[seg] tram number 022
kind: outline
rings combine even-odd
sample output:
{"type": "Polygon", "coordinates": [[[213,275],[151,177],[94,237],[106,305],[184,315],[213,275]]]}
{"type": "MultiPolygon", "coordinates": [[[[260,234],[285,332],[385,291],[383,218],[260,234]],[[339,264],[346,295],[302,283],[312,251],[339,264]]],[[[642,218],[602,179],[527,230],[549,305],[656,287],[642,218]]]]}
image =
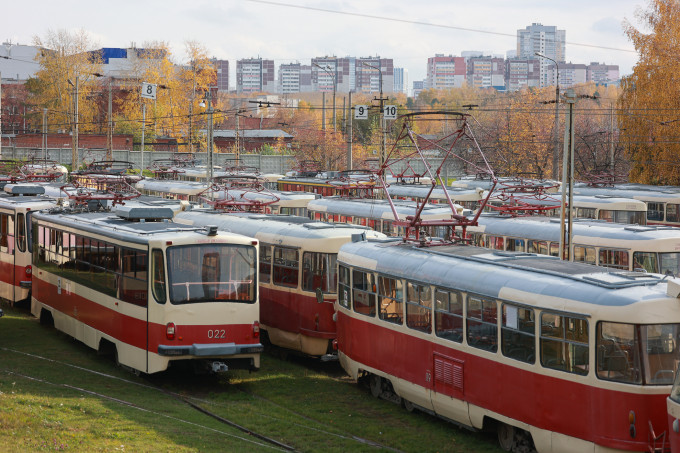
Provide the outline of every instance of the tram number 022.
{"type": "Polygon", "coordinates": [[[208,338],[211,339],[224,339],[227,332],[223,329],[216,329],[214,330],[208,330],[208,338]]]}

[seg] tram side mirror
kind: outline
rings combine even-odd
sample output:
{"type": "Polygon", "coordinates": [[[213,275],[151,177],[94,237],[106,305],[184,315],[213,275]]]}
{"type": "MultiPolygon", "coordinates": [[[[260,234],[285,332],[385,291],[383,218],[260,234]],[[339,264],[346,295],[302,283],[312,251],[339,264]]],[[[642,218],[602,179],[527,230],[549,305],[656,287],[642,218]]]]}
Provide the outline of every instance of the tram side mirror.
{"type": "Polygon", "coordinates": [[[316,298],[318,303],[323,303],[324,299],[323,298],[323,293],[321,288],[319,287],[317,287],[315,291],[316,293],[316,298]]]}

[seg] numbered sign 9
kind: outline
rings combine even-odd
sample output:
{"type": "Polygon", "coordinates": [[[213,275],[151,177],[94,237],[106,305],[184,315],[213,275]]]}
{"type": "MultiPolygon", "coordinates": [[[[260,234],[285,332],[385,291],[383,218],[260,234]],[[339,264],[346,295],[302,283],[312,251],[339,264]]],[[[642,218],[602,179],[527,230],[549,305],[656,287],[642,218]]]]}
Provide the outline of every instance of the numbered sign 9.
{"type": "Polygon", "coordinates": [[[384,119],[388,120],[395,120],[397,117],[397,107],[393,105],[385,105],[383,111],[384,119]]]}
{"type": "Polygon", "coordinates": [[[157,85],[143,82],[142,84],[141,97],[151,99],[156,99],[156,93],[157,85]]]}
{"type": "Polygon", "coordinates": [[[367,119],[368,117],[368,106],[366,105],[357,105],[353,108],[355,109],[355,114],[354,118],[357,119],[367,119]]]}

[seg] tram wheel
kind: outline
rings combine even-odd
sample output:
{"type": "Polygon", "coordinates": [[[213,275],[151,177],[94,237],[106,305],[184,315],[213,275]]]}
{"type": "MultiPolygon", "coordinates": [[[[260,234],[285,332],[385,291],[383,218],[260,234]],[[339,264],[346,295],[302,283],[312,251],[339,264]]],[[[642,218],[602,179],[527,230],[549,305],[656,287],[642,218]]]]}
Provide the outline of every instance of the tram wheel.
{"type": "Polygon", "coordinates": [[[501,448],[505,451],[511,451],[514,446],[515,442],[515,429],[514,427],[504,423],[499,423],[497,429],[498,440],[501,448]]]}
{"type": "Polygon", "coordinates": [[[382,379],[381,377],[374,374],[373,373],[370,377],[369,382],[370,390],[372,395],[377,398],[381,396],[382,392],[382,379]]]}
{"type": "Polygon", "coordinates": [[[412,412],[415,410],[415,405],[411,402],[409,400],[403,399],[403,405],[407,412],[411,413],[412,412]]]}

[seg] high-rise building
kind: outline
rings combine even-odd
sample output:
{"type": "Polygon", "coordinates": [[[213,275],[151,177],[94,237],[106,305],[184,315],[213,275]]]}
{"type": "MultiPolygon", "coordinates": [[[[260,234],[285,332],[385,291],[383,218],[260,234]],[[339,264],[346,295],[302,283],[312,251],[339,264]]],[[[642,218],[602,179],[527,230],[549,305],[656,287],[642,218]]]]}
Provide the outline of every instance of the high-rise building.
{"type": "Polygon", "coordinates": [[[274,60],[256,59],[247,59],[237,60],[236,75],[236,87],[237,93],[276,93],[276,81],[275,77],[274,60]]]}
{"type": "Polygon", "coordinates": [[[408,70],[403,68],[394,68],[394,87],[393,91],[396,93],[401,93],[408,94],[408,70]]]}
{"type": "Polygon", "coordinates": [[[559,30],[554,26],[545,26],[539,23],[535,23],[522,30],[517,30],[517,57],[522,58],[531,59],[536,58],[536,53],[539,53],[549,58],[542,58],[538,57],[540,61],[540,86],[543,87],[556,84],[556,79],[548,79],[548,72],[551,65],[556,65],[550,59],[554,60],[558,63],[565,63],[565,50],[566,30],[559,30]]]}
{"type": "Polygon", "coordinates": [[[465,58],[463,57],[445,56],[442,54],[436,54],[435,57],[428,58],[427,67],[427,74],[425,84],[425,89],[442,89],[459,88],[463,86],[466,80],[466,76],[467,72],[465,58]]]}
{"type": "Polygon", "coordinates": [[[213,59],[212,61],[215,66],[217,79],[216,81],[217,91],[228,92],[229,90],[229,64],[228,60],[221,60],[213,59]]]}
{"type": "Polygon", "coordinates": [[[421,80],[422,81],[414,81],[413,84],[413,90],[412,97],[417,98],[421,92],[425,89],[425,81],[421,80]]]}

